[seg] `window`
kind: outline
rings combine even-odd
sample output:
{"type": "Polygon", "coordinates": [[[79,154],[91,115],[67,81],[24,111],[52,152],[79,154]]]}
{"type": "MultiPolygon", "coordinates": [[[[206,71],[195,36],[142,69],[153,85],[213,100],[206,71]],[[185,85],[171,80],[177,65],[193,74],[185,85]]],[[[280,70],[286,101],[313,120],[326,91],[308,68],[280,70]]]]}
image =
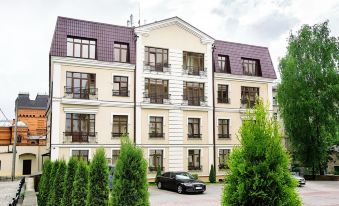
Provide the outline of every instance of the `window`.
{"type": "Polygon", "coordinates": [[[242,58],[241,60],[243,69],[243,73],[244,75],[255,76],[261,76],[261,71],[260,64],[259,60],[251,59],[242,58]]]}
{"type": "Polygon", "coordinates": [[[67,37],[67,56],[72,57],[87,58],[91,59],[95,59],[96,57],[96,40],[90,39],[81,38],[73,37],[67,37]]]}
{"type": "Polygon", "coordinates": [[[72,156],[78,159],[78,160],[82,160],[88,162],[89,151],[87,150],[72,150],[72,156]]]}
{"type": "Polygon", "coordinates": [[[200,158],[201,153],[200,149],[190,149],[192,150],[188,150],[188,170],[201,170],[200,158]]]}
{"type": "Polygon", "coordinates": [[[276,120],[278,119],[278,113],[274,112],[276,113],[273,113],[273,117],[275,121],[276,120]]]}
{"type": "Polygon", "coordinates": [[[157,169],[160,165],[161,171],[163,171],[163,150],[150,150],[149,159],[149,171],[157,171],[157,169]]]}
{"type": "Polygon", "coordinates": [[[228,85],[224,85],[218,84],[218,103],[229,103],[228,92],[228,85]]]}
{"type": "Polygon", "coordinates": [[[186,70],[187,74],[192,75],[200,75],[200,71],[204,71],[204,54],[199,53],[187,52],[184,51],[183,54],[183,69],[186,70]]]}
{"type": "Polygon", "coordinates": [[[151,70],[164,72],[163,71],[163,68],[169,66],[168,63],[168,50],[166,49],[157,48],[149,47],[145,47],[145,65],[150,66],[151,68],[151,70]]]}
{"type": "Polygon", "coordinates": [[[256,97],[259,96],[259,88],[255,87],[246,87],[242,86],[241,89],[241,102],[242,104],[246,104],[247,106],[252,108],[254,105],[256,101],[256,97]]]}
{"type": "Polygon", "coordinates": [[[113,96],[129,96],[128,85],[128,77],[120,76],[114,76],[113,81],[113,96]]]}
{"type": "Polygon", "coordinates": [[[200,118],[188,118],[188,138],[201,138],[200,127],[200,118]]]}
{"type": "Polygon", "coordinates": [[[146,78],[145,81],[145,92],[144,97],[150,100],[150,104],[151,103],[163,104],[165,99],[169,100],[168,87],[168,80],[156,79],[152,79],[146,78]]]}
{"type": "Polygon", "coordinates": [[[204,83],[190,82],[184,82],[183,89],[184,96],[183,99],[188,101],[188,105],[200,106],[201,102],[203,102],[205,101],[204,90],[204,83]]]}
{"type": "Polygon", "coordinates": [[[126,115],[113,115],[113,128],[112,137],[120,137],[124,134],[128,134],[128,116],[126,115]]]}
{"type": "Polygon", "coordinates": [[[163,130],[163,117],[153,116],[152,117],[151,115],[150,120],[149,137],[152,138],[162,138],[164,137],[163,130]]]}
{"type": "Polygon", "coordinates": [[[94,74],[88,73],[68,72],[66,74],[66,82],[65,93],[66,95],[76,99],[90,99],[90,97],[92,97],[96,95],[96,87],[95,89],[96,83],[96,75],[94,74]]]}
{"type": "Polygon", "coordinates": [[[229,129],[229,119],[219,119],[218,122],[218,137],[221,138],[230,138],[229,129]]]}
{"type": "Polygon", "coordinates": [[[71,113],[67,113],[66,116],[66,127],[65,138],[66,138],[71,135],[71,141],[74,142],[89,142],[89,137],[95,137],[95,115],[93,114],[83,114],[71,113]]]}
{"type": "Polygon", "coordinates": [[[119,62],[121,62],[125,63],[129,62],[129,45],[126,43],[124,43],[114,42],[114,61],[119,62]]]}
{"type": "Polygon", "coordinates": [[[221,73],[230,73],[231,69],[230,71],[230,65],[229,56],[222,55],[218,55],[218,67],[219,67],[217,71],[221,73]]]}
{"type": "Polygon", "coordinates": [[[120,150],[112,150],[112,165],[116,165],[116,163],[118,159],[120,154],[120,150]]]}
{"type": "Polygon", "coordinates": [[[230,152],[230,150],[228,149],[219,149],[219,169],[228,169],[228,167],[227,163],[230,152]]]}

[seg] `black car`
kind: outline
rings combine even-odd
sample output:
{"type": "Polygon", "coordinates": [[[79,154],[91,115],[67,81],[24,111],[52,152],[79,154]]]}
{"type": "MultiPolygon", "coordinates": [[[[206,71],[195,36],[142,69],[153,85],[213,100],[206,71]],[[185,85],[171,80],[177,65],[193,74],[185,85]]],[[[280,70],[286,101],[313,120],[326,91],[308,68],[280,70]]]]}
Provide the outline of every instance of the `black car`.
{"type": "Polygon", "coordinates": [[[160,189],[168,189],[177,191],[180,194],[187,192],[198,193],[203,193],[206,189],[206,185],[201,181],[197,180],[190,174],[186,172],[167,172],[157,177],[156,180],[157,187],[160,189]]]}

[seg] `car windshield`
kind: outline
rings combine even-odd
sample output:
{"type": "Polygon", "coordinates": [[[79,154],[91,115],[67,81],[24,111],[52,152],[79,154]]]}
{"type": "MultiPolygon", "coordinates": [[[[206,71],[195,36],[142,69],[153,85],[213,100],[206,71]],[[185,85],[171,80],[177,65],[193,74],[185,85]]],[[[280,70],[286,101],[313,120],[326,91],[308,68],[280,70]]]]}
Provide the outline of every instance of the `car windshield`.
{"type": "Polygon", "coordinates": [[[176,179],[192,179],[193,181],[194,178],[191,174],[187,173],[180,173],[176,174],[176,179]]]}

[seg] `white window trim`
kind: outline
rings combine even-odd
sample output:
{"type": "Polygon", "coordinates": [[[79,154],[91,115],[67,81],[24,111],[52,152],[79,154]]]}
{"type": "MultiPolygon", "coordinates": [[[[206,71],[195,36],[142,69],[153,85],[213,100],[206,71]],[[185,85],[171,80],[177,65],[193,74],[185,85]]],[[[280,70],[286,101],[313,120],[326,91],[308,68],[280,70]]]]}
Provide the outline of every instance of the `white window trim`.
{"type": "Polygon", "coordinates": [[[69,155],[71,159],[72,155],[72,151],[77,150],[88,150],[88,160],[91,160],[92,159],[92,155],[91,150],[90,148],[70,148],[70,155],[69,155]]]}
{"type": "Polygon", "coordinates": [[[98,109],[78,108],[69,108],[65,107],[64,110],[65,114],[70,113],[85,114],[95,114],[93,115],[97,114],[98,110],[98,109]]]}

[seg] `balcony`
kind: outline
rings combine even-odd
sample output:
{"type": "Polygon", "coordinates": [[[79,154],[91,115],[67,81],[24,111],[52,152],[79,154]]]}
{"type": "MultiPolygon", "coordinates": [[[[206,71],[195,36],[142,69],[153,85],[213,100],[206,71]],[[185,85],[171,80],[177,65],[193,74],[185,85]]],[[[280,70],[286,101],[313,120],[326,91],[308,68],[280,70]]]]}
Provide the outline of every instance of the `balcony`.
{"type": "MultiPolygon", "coordinates": [[[[148,168],[150,172],[154,172],[157,171],[158,167],[156,166],[149,166],[148,168]]],[[[161,171],[164,171],[164,167],[160,167],[161,171]]]]}
{"type": "Polygon", "coordinates": [[[129,91],[125,90],[112,90],[112,96],[128,97],[130,96],[130,91],[128,90],[129,91]]]}
{"type": "Polygon", "coordinates": [[[184,95],[183,98],[183,105],[196,106],[206,106],[207,104],[206,99],[208,98],[204,96],[188,96],[184,95]]]}
{"type": "Polygon", "coordinates": [[[149,133],[149,138],[156,138],[154,139],[159,138],[164,138],[165,137],[165,133],[162,133],[153,132],[149,133]]]}
{"type": "Polygon", "coordinates": [[[196,166],[188,166],[188,170],[191,171],[201,171],[202,170],[202,166],[200,165],[196,166]]]}
{"type": "Polygon", "coordinates": [[[154,94],[144,93],[144,102],[148,103],[157,104],[170,104],[170,95],[168,94],[154,94]]]}
{"type": "Polygon", "coordinates": [[[155,72],[170,72],[170,69],[171,65],[167,63],[160,63],[148,62],[144,62],[144,71],[155,72]]]}
{"type": "Polygon", "coordinates": [[[206,73],[207,69],[203,67],[190,66],[184,65],[183,66],[183,74],[191,75],[200,76],[207,76],[207,71],[206,73]]]}
{"type": "Polygon", "coordinates": [[[218,138],[221,139],[227,139],[231,138],[231,134],[218,134],[218,138]]]}
{"type": "Polygon", "coordinates": [[[64,136],[63,143],[97,143],[97,132],[64,132],[63,134],[64,136]]]}
{"type": "Polygon", "coordinates": [[[112,135],[112,139],[116,139],[122,137],[123,135],[127,135],[128,137],[129,133],[120,133],[112,132],[111,135],[112,135]]]}
{"type": "Polygon", "coordinates": [[[94,100],[99,98],[97,96],[98,90],[97,88],[92,88],[74,87],[69,87],[65,86],[64,89],[64,96],[65,98],[78,99],[87,99],[94,100]]]}
{"type": "Polygon", "coordinates": [[[251,101],[251,100],[244,98],[242,98],[241,100],[240,98],[241,106],[239,107],[244,108],[253,108],[255,104],[256,101],[254,100],[251,101]]]}
{"type": "Polygon", "coordinates": [[[202,134],[187,134],[187,137],[190,139],[202,139],[202,134]]]}
{"type": "Polygon", "coordinates": [[[220,103],[225,104],[229,104],[230,102],[230,98],[217,98],[217,102],[220,103]]]}

